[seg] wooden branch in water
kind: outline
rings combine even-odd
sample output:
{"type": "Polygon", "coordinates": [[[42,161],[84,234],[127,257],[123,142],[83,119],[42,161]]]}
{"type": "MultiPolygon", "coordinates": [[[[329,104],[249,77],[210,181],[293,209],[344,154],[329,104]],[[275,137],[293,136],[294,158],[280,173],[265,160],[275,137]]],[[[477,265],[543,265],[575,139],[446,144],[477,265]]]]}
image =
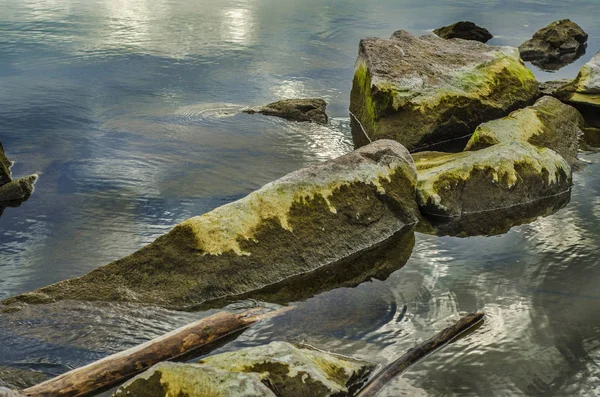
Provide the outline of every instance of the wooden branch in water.
{"type": "Polygon", "coordinates": [[[374,397],[393,379],[405,371],[411,366],[429,354],[441,347],[453,341],[455,338],[483,320],[484,313],[471,313],[461,318],[458,322],[442,331],[430,339],[412,348],[405,354],[386,367],[374,376],[368,384],[358,393],[356,397],[374,397]]]}
{"type": "MultiPolygon", "coordinates": [[[[239,331],[244,330],[263,318],[273,317],[274,313],[268,313],[264,315],[256,315],[256,309],[237,314],[226,312],[221,312],[202,319],[138,346],[110,356],[85,366],[76,369],[22,391],[25,395],[33,397],[75,397],[84,396],[96,391],[122,382],[161,361],[174,359],[210,343],[239,331]]],[[[282,311],[290,310],[287,308],[282,311]]]]}

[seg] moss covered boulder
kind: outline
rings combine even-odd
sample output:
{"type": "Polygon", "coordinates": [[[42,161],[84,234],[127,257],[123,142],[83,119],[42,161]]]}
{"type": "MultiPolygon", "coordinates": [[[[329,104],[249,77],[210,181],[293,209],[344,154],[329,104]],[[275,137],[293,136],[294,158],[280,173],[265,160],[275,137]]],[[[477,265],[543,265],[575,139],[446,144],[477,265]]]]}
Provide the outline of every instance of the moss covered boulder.
{"type": "Polygon", "coordinates": [[[4,185],[12,180],[11,175],[10,168],[12,164],[8,159],[5,154],[2,144],[0,142],[0,186],[4,185]]]}
{"type": "Polygon", "coordinates": [[[417,197],[422,213],[440,217],[451,217],[502,209],[535,201],[567,192],[571,185],[571,167],[565,159],[551,149],[537,147],[525,142],[514,141],[491,146],[477,151],[456,153],[425,152],[414,155],[419,174],[417,197]]]}
{"type": "Polygon", "coordinates": [[[1,186],[0,187],[0,203],[5,202],[18,202],[26,200],[30,196],[34,189],[34,185],[37,180],[38,176],[36,174],[14,180],[13,180],[1,186]]]}
{"type": "Polygon", "coordinates": [[[536,146],[550,148],[563,157],[572,165],[577,162],[578,140],[584,126],[584,121],[582,116],[574,107],[564,104],[556,98],[545,96],[540,99],[532,106],[512,112],[509,116],[482,124],[477,128],[464,149],[470,151],[477,150],[501,143],[506,143],[514,141],[521,141],[530,143],[536,146]]]}
{"type": "Polygon", "coordinates": [[[10,299],[4,303],[24,302],[41,303],[62,299],[145,302],[178,309],[191,309],[218,299],[234,298],[299,275],[307,273],[362,251],[389,238],[407,225],[417,222],[419,211],[415,197],[417,174],[412,158],[406,149],[396,141],[383,140],[338,158],[296,171],[263,187],[242,199],[181,223],[170,232],[136,253],[100,268],[85,276],[65,281],[10,299]]]}
{"type": "Polygon", "coordinates": [[[308,98],[306,99],[290,99],[277,101],[260,107],[245,109],[244,112],[250,114],[259,113],[265,115],[273,116],[300,122],[312,122],[320,124],[327,124],[328,118],[326,111],[327,104],[324,99],[316,98],[308,98]]]}
{"type": "Polygon", "coordinates": [[[582,67],[576,79],[569,84],[567,84],[558,89],[555,94],[561,99],[578,106],[589,107],[590,112],[600,113],[600,52],[582,67]]]}
{"type": "Polygon", "coordinates": [[[369,38],[361,40],[351,94],[350,108],[354,143],[358,147],[383,138],[394,139],[413,151],[451,140],[467,137],[483,122],[506,116],[509,112],[532,103],[538,96],[538,84],[532,72],[525,67],[516,48],[490,46],[476,41],[456,40],[447,40],[434,36],[415,37],[405,31],[396,31],[390,39],[369,38]]]}

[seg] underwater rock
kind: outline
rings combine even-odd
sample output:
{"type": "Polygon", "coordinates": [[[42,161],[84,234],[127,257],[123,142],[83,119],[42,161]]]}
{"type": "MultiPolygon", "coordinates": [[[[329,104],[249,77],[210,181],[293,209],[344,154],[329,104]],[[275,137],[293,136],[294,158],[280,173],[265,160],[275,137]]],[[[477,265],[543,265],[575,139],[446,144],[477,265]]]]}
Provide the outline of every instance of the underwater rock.
{"type": "Polygon", "coordinates": [[[328,120],[326,112],[327,103],[323,99],[315,98],[307,99],[289,99],[274,102],[261,107],[245,109],[244,112],[250,114],[259,113],[265,115],[280,117],[286,119],[301,122],[312,122],[322,124],[326,124],[328,120]]]}
{"type": "Polygon", "coordinates": [[[125,396],[134,397],[168,397],[172,396],[201,397],[272,397],[277,396],[262,382],[259,374],[224,371],[202,365],[167,362],[163,362],[156,365],[122,385],[112,396],[117,397],[125,396]]]}
{"type": "Polygon", "coordinates": [[[599,114],[600,102],[600,52],[582,67],[577,77],[570,83],[562,87],[556,91],[556,95],[562,100],[566,101],[576,106],[590,107],[590,111],[594,108],[595,112],[599,114]]]}
{"type": "Polygon", "coordinates": [[[216,300],[248,293],[318,269],[369,248],[389,238],[407,225],[416,223],[420,216],[415,197],[417,174],[412,158],[407,150],[396,141],[382,140],[338,158],[295,171],[265,186],[242,199],[181,223],[170,232],[132,255],[102,267],[84,276],[68,280],[7,300],[5,304],[20,302],[31,303],[46,303],[61,299],[120,301],[151,303],[170,308],[189,309],[216,300]]]}
{"type": "Polygon", "coordinates": [[[521,58],[526,61],[530,61],[540,68],[547,70],[556,70],[565,65],[572,62],[585,53],[586,43],[589,35],[578,25],[567,19],[552,22],[552,23],[536,32],[531,39],[525,42],[518,47],[521,54],[521,58]]]}
{"type": "Polygon", "coordinates": [[[468,21],[461,21],[451,25],[439,28],[434,30],[433,33],[442,38],[447,39],[457,38],[461,39],[478,41],[484,43],[490,40],[494,36],[486,29],[478,26],[472,22],[468,21]]]}
{"type": "Polygon", "coordinates": [[[480,123],[505,116],[511,111],[532,103],[538,96],[538,84],[532,72],[525,67],[516,48],[491,46],[474,41],[462,40],[446,40],[433,35],[418,38],[405,31],[396,31],[390,39],[368,38],[360,41],[358,59],[356,65],[351,95],[350,109],[354,144],[359,147],[378,139],[394,139],[406,146],[410,151],[421,150],[435,144],[469,136],[480,123]]]}
{"type": "Polygon", "coordinates": [[[567,192],[570,188],[572,171],[567,161],[551,149],[537,147],[525,142],[514,141],[494,145],[477,151],[456,153],[427,152],[415,154],[414,158],[418,169],[419,179],[417,190],[417,199],[423,214],[442,217],[452,217],[501,209],[534,201],[567,192]]]}
{"type": "Polygon", "coordinates": [[[337,396],[341,397],[352,396],[364,384],[375,365],[371,363],[346,357],[336,355],[308,347],[297,347],[285,342],[273,342],[268,345],[254,347],[208,357],[199,361],[200,363],[224,370],[235,372],[260,374],[262,381],[270,387],[278,397],[298,397],[311,396],[316,397],[337,396]]]}
{"type": "Polygon", "coordinates": [[[30,196],[34,189],[34,185],[38,177],[36,174],[34,174],[29,176],[11,181],[1,186],[0,187],[0,202],[7,202],[24,201],[30,196]]]}
{"type": "Polygon", "coordinates": [[[505,143],[513,141],[523,141],[539,147],[550,148],[566,159],[571,166],[577,163],[578,139],[584,126],[584,118],[574,107],[564,104],[556,98],[546,96],[541,98],[532,106],[514,111],[507,117],[482,124],[476,130],[465,147],[465,151],[479,150],[500,143],[505,143]]]}
{"type": "Polygon", "coordinates": [[[0,186],[4,185],[12,180],[11,176],[10,167],[12,166],[12,162],[9,161],[6,156],[1,142],[0,143],[0,186]]]}
{"type": "Polygon", "coordinates": [[[24,395],[19,393],[19,392],[3,387],[0,387],[0,397],[25,397],[24,395]]]}

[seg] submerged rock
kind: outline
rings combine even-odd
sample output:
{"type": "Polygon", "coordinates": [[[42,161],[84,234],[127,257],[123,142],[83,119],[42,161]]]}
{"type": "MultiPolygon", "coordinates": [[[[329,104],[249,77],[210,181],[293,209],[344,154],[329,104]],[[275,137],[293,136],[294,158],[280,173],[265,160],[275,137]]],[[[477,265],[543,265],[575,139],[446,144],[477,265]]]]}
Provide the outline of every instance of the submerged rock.
{"type": "Polygon", "coordinates": [[[0,397],[25,397],[24,395],[18,392],[4,387],[0,387],[0,397]]]}
{"type": "Polygon", "coordinates": [[[158,364],[121,386],[113,396],[150,397],[176,396],[205,397],[269,396],[286,397],[302,397],[306,396],[323,397],[337,397],[352,396],[357,389],[362,386],[375,366],[371,363],[335,355],[307,347],[296,347],[286,342],[274,342],[268,345],[244,349],[212,356],[202,360],[197,364],[179,364],[167,362],[158,364]]]}
{"type": "Polygon", "coordinates": [[[532,106],[512,112],[509,116],[482,124],[478,127],[465,147],[465,151],[479,150],[500,143],[507,143],[513,141],[521,141],[530,143],[536,146],[550,148],[566,159],[569,164],[573,165],[577,163],[578,139],[585,124],[582,116],[574,107],[564,104],[554,97],[546,96],[540,99],[532,106]]]}
{"type": "Polygon", "coordinates": [[[519,46],[522,59],[528,61],[532,61],[535,65],[547,70],[555,70],[575,60],[585,53],[585,49],[588,35],[581,27],[568,19],[552,22],[552,23],[536,32],[531,39],[525,42],[519,46]]]}
{"type": "Polygon", "coordinates": [[[450,153],[430,152],[419,153],[414,156],[419,174],[417,200],[424,214],[442,217],[450,217],[501,209],[534,201],[568,192],[571,185],[571,168],[565,159],[551,149],[537,147],[525,142],[513,142],[501,143],[473,152],[450,153]]]}
{"type": "Polygon", "coordinates": [[[469,136],[480,123],[505,116],[511,111],[533,102],[538,95],[538,84],[532,72],[525,67],[516,48],[490,46],[475,41],[457,40],[447,40],[434,36],[415,37],[404,31],[397,31],[389,40],[371,38],[361,39],[351,95],[350,111],[352,118],[352,132],[355,146],[359,147],[378,139],[388,138],[396,140],[412,151],[419,150],[438,143],[469,136]]]}
{"type": "Polygon", "coordinates": [[[440,28],[434,30],[433,33],[442,38],[447,39],[457,38],[461,39],[478,41],[484,43],[490,40],[494,36],[486,29],[478,26],[472,22],[468,21],[462,21],[440,28]]]}
{"type": "Polygon", "coordinates": [[[327,103],[323,99],[315,98],[307,99],[291,99],[274,102],[261,107],[247,109],[243,112],[251,114],[257,113],[284,118],[290,120],[302,122],[307,121],[322,124],[326,124],[328,120],[326,112],[327,103]]]}
{"type": "MultiPolygon", "coordinates": [[[[0,202],[18,202],[26,200],[30,196],[34,189],[34,185],[38,177],[36,174],[14,180],[13,180],[1,186],[0,187],[0,202]]],[[[2,207],[6,207],[3,204],[2,207]]]]}
{"type": "Polygon", "coordinates": [[[575,80],[570,83],[565,85],[556,91],[556,95],[561,99],[578,106],[587,106],[591,108],[595,108],[595,112],[599,113],[600,103],[600,51],[587,63],[583,66],[575,80]]]}
{"type": "Polygon", "coordinates": [[[7,158],[4,151],[2,144],[0,142],[0,186],[4,185],[12,180],[11,175],[10,168],[13,164],[7,158]]]}
{"type": "Polygon", "coordinates": [[[396,141],[382,140],[338,158],[296,171],[263,187],[242,199],[181,223],[166,235],[131,255],[100,268],[85,276],[68,280],[10,299],[4,303],[18,302],[43,303],[61,299],[144,302],[175,308],[191,308],[216,300],[248,293],[299,275],[313,271],[366,249],[387,239],[407,225],[415,223],[419,217],[419,210],[415,200],[416,170],[409,152],[396,141]]]}

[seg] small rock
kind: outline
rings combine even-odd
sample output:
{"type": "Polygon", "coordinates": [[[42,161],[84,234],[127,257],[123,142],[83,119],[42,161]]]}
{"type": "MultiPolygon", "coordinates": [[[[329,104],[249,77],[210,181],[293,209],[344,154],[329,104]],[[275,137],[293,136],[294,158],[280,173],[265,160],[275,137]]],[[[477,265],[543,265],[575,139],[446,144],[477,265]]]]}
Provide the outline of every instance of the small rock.
{"type": "Polygon", "coordinates": [[[556,92],[561,88],[572,81],[568,79],[558,79],[560,80],[555,80],[543,82],[540,82],[539,86],[540,90],[540,94],[544,96],[548,95],[549,96],[555,96],[556,92]]]}
{"type": "Polygon", "coordinates": [[[465,151],[479,150],[500,143],[507,143],[513,141],[520,141],[527,142],[539,147],[550,148],[566,159],[571,166],[577,164],[578,139],[582,134],[584,123],[582,115],[573,107],[565,104],[555,98],[548,96],[544,96],[533,105],[513,112],[507,117],[482,124],[478,127],[465,147],[465,151]]]}
{"type": "Polygon", "coordinates": [[[0,142],[0,186],[4,185],[12,180],[11,176],[10,167],[12,166],[12,162],[9,161],[5,155],[5,153],[2,145],[0,142]]]}
{"type": "Polygon", "coordinates": [[[572,170],[567,161],[551,149],[537,147],[525,142],[514,141],[497,144],[477,151],[456,153],[422,152],[414,155],[419,175],[417,194],[417,200],[424,214],[442,217],[451,217],[502,209],[534,201],[564,193],[570,190],[572,170]]]}
{"type": "Polygon", "coordinates": [[[454,24],[433,30],[433,33],[442,38],[447,39],[457,38],[461,39],[478,41],[484,43],[490,40],[494,36],[486,29],[478,26],[472,22],[468,21],[461,21],[454,24]]]}
{"type": "Polygon", "coordinates": [[[532,39],[525,42],[519,46],[520,53],[523,60],[532,62],[543,69],[550,70],[555,70],[575,60],[585,52],[586,44],[588,36],[581,27],[568,19],[564,19],[552,23],[534,34],[532,39]]]}
{"type": "Polygon", "coordinates": [[[0,187],[0,202],[21,201],[26,199],[30,196],[34,189],[34,185],[38,177],[36,174],[34,174],[29,176],[11,181],[1,186],[0,187]]]}
{"type": "Polygon", "coordinates": [[[561,99],[571,103],[591,106],[596,108],[600,108],[600,51],[587,63],[581,69],[575,80],[557,90],[556,94],[561,99]]]}
{"type": "Polygon", "coordinates": [[[243,112],[251,114],[257,113],[284,118],[285,119],[301,122],[312,122],[320,124],[325,124],[329,121],[326,112],[327,103],[323,99],[315,98],[308,99],[290,99],[274,102],[261,107],[247,109],[243,112]]]}

